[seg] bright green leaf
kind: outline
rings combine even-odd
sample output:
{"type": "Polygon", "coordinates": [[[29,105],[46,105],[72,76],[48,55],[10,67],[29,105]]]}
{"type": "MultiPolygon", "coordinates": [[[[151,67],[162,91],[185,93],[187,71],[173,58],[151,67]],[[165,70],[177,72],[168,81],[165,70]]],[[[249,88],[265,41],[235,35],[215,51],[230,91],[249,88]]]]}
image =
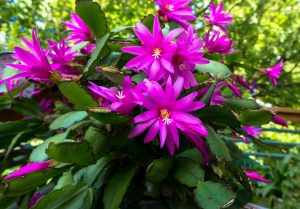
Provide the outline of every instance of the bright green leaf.
{"type": "Polygon", "coordinates": [[[216,87],[216,84],[215,83],[211,85],[208,90],[205,94],[200,100],[201,101],[205,103],[206,104],[210,104],[211,98],[213,94],[216,87]]]}
{"type": "Polygon", "coordinates": [[[94,72],[96,66],[99,65],[100,65],[100,59],[104,58],[102,56],[102,52],[104,51],[105,47],[106,44],[110,35],[111,34],[106,34],[106,35],[98,39],[97,39],[96,43],[96,47],[92,52],[89,60],[88,61],[84,71],[86,74],[87,75],[92,74],[90,73],[94,72]]]}
{"type": "Polygon", "coordinates": [[[86,185],[82,183],[77,183],[79,184],[69,185],[65,186],[59,189],[56,189],[52,191],[37,202],[36,205],[31,209],[88,209],[92,208],[93,202],[93,197],[94,191],[86,185]]]}
{"type": "Polygon", "coordinates": [[[55,130],[63,128],[68,128],[76,122],[80,121],[86,118],[87,116],[87,112],[83,111],[73,111],[60,116],[53,121],[50,125],[50,129],[53,130],[55,130]]]}
{"type": "Polygon", "coordinates": [[[103,201],[104,205],[104,209],[117,209],[120,205],[126,192],[127,188],[129,185],[137,169],[137,166],[126,166],[119,170],[111,179],[108,183],[104,191],[103,201]]]}
{"type": "Polygon", "coordinates": [[[104,108],[90,108],[88,112],[89,117],[91,117],[103,123],[108,124],[119,124],[128,122],[129,118],[116,112],[114,112],[108,109],[104,108]]]}
{"type": "Polygon", "coordinates": [[[146,178],[154,182],[160,182],[168,176],[169,171],[173,165],[173,159],[170,157],[162,157],[162,158],[155,160],[148,166],[146,174],[146,178]]]}
{"type": "Polygon", "coordinates": [[[221,184],[207,181],[208,182],[199,182],[199,183],[197,187],[194,191],[195,199],[198,204],[204,209],[216,209],[225,208],[229,206],[234,202],[236,195],[236,194],[232,192],[221,184]]]}
{"type": "Polygon", "coordinates": [[[216,61],[210,60],[210,62],[209,64],[201,65],[196,65],[196,70],[201,73],[209,73],[211,74],[213,78],[218,79],[223,79],[227,78],[231,75],[231,71],[230,70],[227,66],[216,61]]]}
{"type": "Polygon", "coordinates": [[[183,152],[180,153],[176,155],[176,157],[180,157],[187,158],[194,161],[194,162],[198,164],[202,164],[203,160],[202,158],[202,154],[200,152],[197,148],[190,148],[192,149],[188,149],[183,152]]]}
{"type": "Polygon", "coordinates": [[[237,128],[240,127],[240,123],[237,118],[234,114],[230,109],[217,106],[208,106],[197,111],[197,115],[200,119],[209,123],[213,123],[217,125],[224,126],[229,126],[233,128],[237,128]]]}
{"type": "Polygon", "coordinates": [[[185,185],[189,187],[193,187],[196,186],[199,181],[203,181],[204,177],[204,171],[201,167],[201,163],[197,163],[192,160],[185,158],[179,158],[175,160],[175,169],[174,176],[180,183],[185,185]]]}
{"type": "Polygon", "coordinates": [[[96,189],[100,189],[108,180],[111,177],[112,173],[115,169],[117,163],[115,159],[112,157],[107,155],[99,159],[96,164],[83,168],[76,173],[74,177],[75,181],[80,182],[80,181],[84,181],[85,183],[91,187],[93,187],[96,189]]]}
{"type": "Polygon", "coordinates": [[[82,88],[75,82],[73,81],[64,81],[60,83],[59,82],[58,86],[61,92],[69,101],[75,105],[75,107],[81,110],[85,110],[89,107],[97,107],[98,105],[96,101],[94,101],[92,97],[82,88]]]}
{"type": "Polygon", "coordinates": [[[100,130],[95,128],[91,126],[86,132],[84,138],[86,140],[89,142],[93,149],[96,159],[98,159],[104,155],[108,148],[108,142],[105,137],[101,132],[100,130]]]}
{"type": "Polygon", "coordinates": [[[67,185],[69,185],[73,184],[73,176],[71,171],[67,171],[69,172],[66,172],[59,178],[55,187],[53,188],[55,189],[59,189],[67,185]]]}
{"type": "Polygon", "coordinates": [[[96,162],[94,152],[93,154],[93,149],[89,143],[85,140],[79,142],[73,141],[69,141],[57,143],[50,143],[47,149],[46,148],[46,152],[50,159],[52,159],[56,160],[60,162],[69,163],[74,163],[80,165],[90,165],[95,163],[96,162]]]}
{"type": "Polygon", "coordinates": [[[255,102],[255,100],[250,99],[246,99],[232,98],[224,103],[224,106],[234,110],[237,111],[245,110],[247,109],[252,110],[256,110],[260,109],[259,105],[255,102]]]}
{"type": "Polygon", "coordinates": [[[230,161],[231,159],[230,151],[229,150],[225,143],[220,137],[214,130],[214,129],[208,126],[205,127],[207,128],[209,135],[205,137],[210,148],[211,152],[219,157],[227,160],[230,161]]]}
{"type": "Polygon", "coordinates": [[[242,125],[249,126],[257,126],[266,124],[272,121],[274,116],[270,111],[264,110],[252,110],[254,111],[249,110],[248,111],[244,111],[239,115],[239,119],[242,124],[242,125]]]}

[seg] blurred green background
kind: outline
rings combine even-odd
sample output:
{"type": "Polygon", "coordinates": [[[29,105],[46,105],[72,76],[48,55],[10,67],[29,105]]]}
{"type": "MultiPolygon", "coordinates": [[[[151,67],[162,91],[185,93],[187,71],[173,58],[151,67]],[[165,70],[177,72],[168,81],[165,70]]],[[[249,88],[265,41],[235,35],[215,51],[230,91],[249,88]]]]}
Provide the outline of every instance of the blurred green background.
{"type": "MultiPolygon", "coordinates": [[[[250,70],[236,68],[239,74],[244,75],[250,83],[255,81],[257,88],[253,95],[265,103],[270,103],[276,106],[300,109],[300,41],[300,0],[225,0],[225,8],[235,17],[234,22],[228,29],[228,33],[235,41],[235,48],[239,50],[231,55],[224,57],[226,64],[237,62],[257,68],[266,68],[274,65],[282,58],[285,63],[283,74],[278,83],[278,88],[274,88],[266,78],[259,75],[250,70]]],[[[75,0],[0,0],[0,51],[12,51],[14,46],[21,44],[21,37],[29,38],[33,27],[37,27],[39,38],[44,45],[46,39],[59,40],[67,35],[61,21],[69,21],[70,13],[74,10],[75,0]]],[[[299,156],[299,149],[295,147],[287,151],[284,159],[275,160],[271,158],[253,157],[245,159],[244,164],[248,163],[273,182],[268,185],[258,184],[257,197],[252,201],[271,208],[288,209],[300,208],[299,200],[300,194],[300,164],[298,159],[290,156],[299,156]]],[[[98,0],[108,19],[110,29],[128,25],[132,26],[146,15],[155,13],[156,9],[151,0],[98,0]]],[[[195,24],[199,29],[204,25],[203,15],[208,12],[208,6],[211,0],[194,0],[192,4],[194,12],[198,17],[195,24]]],[[[300,134],[271,132],[264,132],[263,138],[284,142],[300,142],[300,134]]],[[[239,144],[247,152],[259,152],[255,146],[239,144]]],[[[289,122],[289,130],[300,130],[300,124],[289,122]]],[[[274,125],[270,125],[264,128],[282,128],[274,125]]],[[[199,35],[206,34],[203,28],[199,35]]],[[[213,1],[217,4],[222,1],[213,1]]]]}

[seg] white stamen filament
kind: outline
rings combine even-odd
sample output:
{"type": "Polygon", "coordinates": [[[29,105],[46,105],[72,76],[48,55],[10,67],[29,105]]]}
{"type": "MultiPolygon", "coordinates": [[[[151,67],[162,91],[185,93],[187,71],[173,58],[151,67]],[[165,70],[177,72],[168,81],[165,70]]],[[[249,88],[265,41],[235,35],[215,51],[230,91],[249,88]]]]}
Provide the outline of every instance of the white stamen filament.
{"type": "Polygon", "coordinates": [[[159,59],[161,55],[162,51],[160,48],[155,48],[153,51],[152,57],[153,56],[155,59],[159,59]]]}
{"type": "Polygon", "coordinates": [[[125,98],[125,94],[124,96],[123,91],[118,91],[118,94],[115,96],[120,99],[124,99],[125,98]]]}
{"type": "Polygon", "coordinates": [[[180,64],[179,67],[180,70],[185,70],[186,69],[186,65],[184,64],[180,64]]]}
{"type": "Polygon", "coordinates": [[[174,5],[172,4],[166,4],[165,7],[165,9],[172,12],[173,10],[174,12],[174,5]]]}
{"type": "Polygon", "coordinates": [[[162,121],[163,121],[165,125],[170,125],[172,122],[172,120],[171,120],[169,111],[166,109],[161,109],[160,111],[160,115],[162,119],[162,121]]]}
{"type": "Polygon", "coordinates": [[[163,118],[162,121],[163,121],[165,125],[170,125],[172,122],[173,121],[169,118],[163,118]]]}

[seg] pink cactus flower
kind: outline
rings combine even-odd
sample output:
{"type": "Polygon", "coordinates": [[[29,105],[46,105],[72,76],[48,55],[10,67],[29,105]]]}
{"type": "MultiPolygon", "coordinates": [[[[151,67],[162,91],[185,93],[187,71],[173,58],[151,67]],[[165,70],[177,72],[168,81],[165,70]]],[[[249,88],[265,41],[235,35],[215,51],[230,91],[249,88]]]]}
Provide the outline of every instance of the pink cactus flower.
{"type": "Polygon", "coordinates": [[[230,12],[226,12],[222,11],[224,7],[224,3],[219,4],[221,5],[216,5],[213,3],[209,5],[211,13],[212,14],[204,16],[204,18],[208,19],[209,23],[212,25],[218,26],[219,27],[224,31],[228,30],[224,27],[225,25],[229,25],[231,24],[233,19],[234,19],[231,15],[230,17],[230,12]]]}
{"type": "MultiPolygon", "coordinates": [[[[223,104],[226,100],[222,95],[221,88],[222,88],[226,85],[226,81],[224,81],[217,84],[211,97],[210,104],[212,106],[219,106],[223,104]]],[[[198,91],[198,95],[200,98],[204,96],[209,89],[211,87],[209,86],[198,91]]]]}
{"type": "Polygon", "coordinates": [[[16,171],[6,176],[5,179],[9,180],[14,178],[21,177],[22,177],[29,173],[36,171],[44,171],[50,168],[51,166],[50,162],[48,161],[44,162],[37,162],[29,164],[23,167],[22,167],[16,171]]]}
{"type": "Polygon", "coordinates": [[[68,30],[70,37],[67,39],[74,41],[76,45],[77,44],[82,42],[89,41],[92,39],[92,33],[91,31],[81,18],[75,13],[71,13],[71,22],[63,22],[64,26],[65,26],[69,29],[68,30]]]}
{"type": "Polygon", "coordinates": [[[12,56],[17,60],[19,60],[21,64],[10,63],[8,64],[7,65],[20,70],[22,72],[20,72],[13,76],[9,78],[5,79],[1,81],[0,82],[1,83],[16,79],[28,78],[33,80],[40,81],[50,81],[49,77],[50,77],[52,71],[53,71],[49,63],[47,58],[46,53],[42,48],[38,40],[35,29],[33,29],[32,32],[32,42],[29,41],[25,39],[22,39],[23,41],[30,51],[28,51],[18,46],[17,45],[14,49],[16,53],[16,54],[12,56]]]}
{"type": "Polygon", "coordinates": [[[233,92],[237,97],[242,98],[241,92],[240,91],[236,85],[234,84],[236,83],[230,82],[228,85],[228,86],[233,92]]]}
{"type": "Polygon", "coordinates": [[[141,23],[137,23],[135,30],[134,28],[135,33],[142,43],[142,46],[131,46],[123,47],[122,51],[133,54],[138,56],[127,62],[126,67],[131,69],[136,68],[139,70],[144,70],[145,73],[149,75],[149,79],[157,81],[161,79],[170,73],[174,73],[174,68],[172,64],[172,58],[176,49],[176,44],[171,42],[173,39],[183,32],[183,29],[176,29],[171,31],[165,36],[164,36],[160,27],[159,21],[158,17],[155,17],[153,27],[153,34],[141,23]]]}
{"type": "Polygon", "coordinates": [[[281,75],[281,70],[283,69],[284,65],[283,60],[281,60],[278,64],[273,67],[265,69],[265,72],[266,74],[272,82],[275,87],[277,86],[277,81],[278,79],[281,75]]]}
{"type": "Polygon", "coordinates": [[[208,133],[206,129],[203,125],[200,119],[188,113],[202,108],[206,105],[202,102],[198,102],[194,101],[197,96],[196,92],[178,100],[178,98],[183,88],[184,78],[179,77],[172,86],[171,78],[168,79],[166,84],[165,91],[158,82],[146,80],[147,90],[147,94],[141,94],[139,97],[146,111],[137,116],[133,119],[133,123],[136,125],[129,134],[129,139],[139,135],[149,128],[149,130],[144,139],[145,143],[151,142],[155,137],[158,134],[161,148],[166,144],[170,154],[173,155],[176,148],[179,148],[179,131],[189,140],[199,146],[203,147],[201,141],[201,137],[206,136],[208,133]]]}
{"type": "MultiPolygon", "coordinates": [[[[70,37],[69,36],[68,40],[74,41],[75,44],[77,44],[88,41],[91,42],[95,42],[95,38],[93,36],[91,31],[81,18],[75,13],[71,13],[71,22],[63,22],[64,26],[65,26],[69,29],[68,30],[70,37]]],[[[96,45],[92,43],[93,44],[89,44],[81,50],[81,53],[86,54],[90,54],[88,53],[92,52],[96,45]]]]}
{"type": "Polygon", "coordinates": [[[266,183],[269,183],[269,181],[261,176],[261,175],[253,171],[246,171],[246,176],[247,174],[248,178],[258,181],[266,183]]]}
{"type": "Polygon", "coordinates": [[[275,115],[272,121],[274,123],[285,127],[289,127],[288,126],[285,120],[280,117],[277,115],[275,115]]]}
{"type": "MultiPolygon", "coordinates": [[[[249,135],[256,139],[259,139],[259,136],[257,136],[262,134],[261,130],[263,129],[261,128],[259,128],[251,126],[243,126],[244,131],[249,135]]],[[[247,137],[244,137],[244,142],[246,143],[250,140],[249,137],[245,136],[247,137]]]]}
{"type": "Polygon", "coordinates": [[[80,50],[81,53],[85,55],[89,54],[90,53],[95,49],[96,45],[97,44],[88,44],[88,45],[80,50]]]}
{"type": "Polygon", "coordinates": [[[192,26],[190,26],[187,32],[183,33],[177,41],[177,48],[175,53],[172,59],[172,64],[175,70],[174,74],[170,74],[172,79],[172,80],[176,80],[179,76],[180,77],[184,78],[184,89],[188,89],[197,85],[197,81],[192,73],[195,69],[196,64],[208,64],[210,60],[203,58],[204,53],[200,51],[202,44],[202,40],[198,38],[193,32],[194,31],[192,26]]]}
{"type": "Polygon", "coordinates": [[[208,31],[206,35],[205,36],[205,40],[203,48],[208,52],[210,53],[229,54],[233,53],[237,50],[232,49],[232,47],[234,43],[234,41],[228,39],[229,36],[225,34],[223,35],[221,35],[220,31],[214,30],[212,31],[208,31]]]}
{"type": "Polygon", "coordinates": [[[51,40],[47,40],[49,44],[49,51],[47,54],[52,60],[51,68],[56,71],[58,71],[65,74],[78,74],[78,71],[75,69],[69,66],[70,62],[75,58],[76,58],[77,52],[73,52],[71,47],[67,46],[65,39],[64,39],[58,43],[56,42],[52,42],[51,40]]]}
{"type": "Polygon", "coordinates": [[[178,24],[187,29],[190,24],[190,23],[186,21],[192,21],[196,19],[196,18],[193,14],[191,6],[186,6],[193,0],[152,0],[159,6],[159,10],[158,12],[162,17],[168,21],[172,21],[178,24]]]}
{"type": "Polygon", "coordinates": [[[235,78],[236,81],[244,87],[250,90],[251,89],[248,83],[247,84],[247,80],[246,82],[243,77],[238,75],[236,75],[235,78]]]}
{"type": "Polygon", "coordinates": [[[124,82],[122,90],[118,90],[117,88],[108,88],[100,86],[97,85],[91,82],[88,82],[92,85],[88,87],[90,91],[99,96],[110,102],[110,109],[114,111],[120,112],[122,114],[126,115],[131,113],[131,112],[136,106],[139,103],[136,98],[137,98],[143,87],[144,83],[138,84],[134,89],[132,86],[132,82],[130,76],[126,76],[124,82]]]}

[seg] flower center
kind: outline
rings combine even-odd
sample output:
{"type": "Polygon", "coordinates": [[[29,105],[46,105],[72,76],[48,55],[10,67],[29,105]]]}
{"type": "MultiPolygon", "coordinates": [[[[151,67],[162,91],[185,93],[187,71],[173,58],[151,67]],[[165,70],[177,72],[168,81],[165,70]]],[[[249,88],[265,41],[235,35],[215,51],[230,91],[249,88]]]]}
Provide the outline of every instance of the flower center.
{"type": "Polygon", "coordinates": [[[98,99],[98,102],[101,103],[105,100],[104,99],[101,95],[98,99]]]}
{"type": "Polygon", "coordinates": [[[153,51],[152,57],[153,56],[155,59],[159,59],[161,55],[162,51],[160,48],[155,48],[153,51]]]}
{"type": "Polygon", "coordinates": [[[171,124],[172,120],[171,122],[170,116],[170,112],[166,109],[161,109],[160,111],[160,115],[162,119],[162,121],[163,121],[165,125],[167,125],[171,124]]]}
{"type": "Polygon", "coordinates": [[[115,96],[121,100],[125,98],[125,94],[124,96],[123,91],[118,91],[118,94],[115,96]]]}
{"type": "Polygon", "coordinates": [[[172,4],[165,4],[164,7],[165,10],[173,12],[171,11],[174,11],[174,5],[172,4]]]}
{"type": "Polygon", "coordinates": [[[174,62],[178,65],[180,70],[185,70],[186,69],[186,65],[183,63],[185,59],[184,58],[183,56],[176,54],[173,59],[174,62]]]}
{"type": "Polygon", "coordinates": [[[186,69],[186,65],[184,64],[180,64],[179,67],[180,70],[185,70],[186,69]]]}

